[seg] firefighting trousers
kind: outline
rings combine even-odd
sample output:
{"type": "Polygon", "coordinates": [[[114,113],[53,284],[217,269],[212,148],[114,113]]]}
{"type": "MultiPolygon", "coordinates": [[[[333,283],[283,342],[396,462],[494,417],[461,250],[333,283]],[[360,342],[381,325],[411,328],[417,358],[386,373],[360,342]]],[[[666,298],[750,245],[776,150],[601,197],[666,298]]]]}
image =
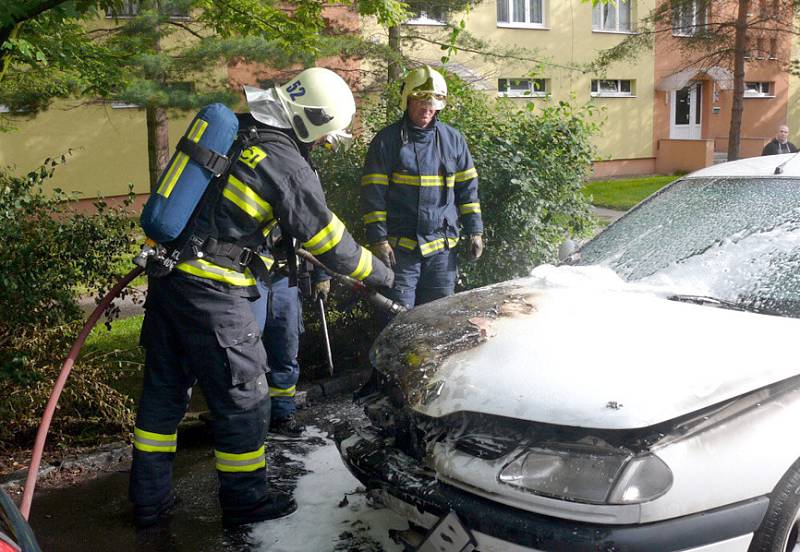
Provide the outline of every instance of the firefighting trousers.
{"type": "Polygon", "coordinates": [[[418,249],[411,251],[398,247],[394,249],[396,264],[394,268],[395,275],[394,286],[385,294],[392,300],[408,308],[426,303],[453,294],[457,277],[457,255],[455,251],[449,249],[428,257],[422,257],[418,249]]]}
{"type": "Polygon", "coordinates": [[[141,340],[146,351],[143,389],[137,412],[129,493],[131,501],[139,508],[160,504],[172,491],[171,473],[177,444],[177,427],[185,412],[193,384],[199,383],[212,415],[214,450],[219,482],[219,498],[223,511],[239,511],[257,507],[267,499],[266,467],[264,445],[269,421],[270,401],[266,379],[266,356],[248,299],[224,292],[198,281],[174,273],[164,278],[150,280],[141,340]]]}
{"type": "Polygon", "coordinates": [[[303,332],[302,313],[302,306],[298,288],[289,286],[288,278],[278,275],[272,281],[271,288],[259,280],[258,285],[260,298],[251,304],[258,327],[263,329],[262,339],[267,355],[269,370],[267,377],[271,399],[271,418],[276,419],[286,418],[294,413],[296,386],[299,376],[298,356],[300,336],[303,332]]]}

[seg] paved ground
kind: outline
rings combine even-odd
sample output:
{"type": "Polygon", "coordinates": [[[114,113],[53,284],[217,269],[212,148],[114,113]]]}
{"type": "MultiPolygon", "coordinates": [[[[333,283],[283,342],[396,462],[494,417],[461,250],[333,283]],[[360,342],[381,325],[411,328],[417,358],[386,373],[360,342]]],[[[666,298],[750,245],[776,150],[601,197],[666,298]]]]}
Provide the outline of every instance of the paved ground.
{"type": "MultiPolygon", "coordinates": [[[[217,485],[209,430],[201,423],[194,423],[179,431],[179,449],[174,468],[173,480],[181,501],[168,524],[140,532],[134,529],[127,494],[130,460],[130,447],[126,445],[108,464],[75,480],[77,484],[57,488],[37,487],[32,507],[31,524],[43,551],[52,552],[214,552],[222,550],[229,552],[306,552],[310,551],[387,552],[392,549],[376,541],[386,539],[386,529],[379,524],[371,529],[372,536],[361,534],[374,516],[374,508],[355,509],[355,504],[364,502],[363,491],[354,479],[348,492],[342,492],[335,481],[325,481],[326,477],[350,478],[342,464],[338,470],[316,474],[324,488],[296,493],[301,510],[291,518],[320,514],[320,519],[302,522],[303,530],[313,536],[325,527],[330,546],[304,546],[298,534],[281,535],[282,543],[275,546],[248,533],[222,531],[217,497],[217,485]],[[335,524],[326,518],[338,518],[335,524]]],[[[348,392],[316,402],[299,413],[302,421],[317,428],[312,435],[298,442],[267,441],[270,486],[288,491],[294,489],[300,479],[314,469],[307,459],[309,453],[324,448],[340,464],[328,434],[339,420],[363,417],[362,410],[351,402],[348,392]]],[[[269,536],[276,536],[276,528],[260,531],[269,536]]]]}
{"type": "Polygon", "coordinates": [[[626,213],[624,211],[620,211],[598,207],[592,206],[592,213],[599,218],[609,223],[616,221],[616,220],[626,213]]]}
{"type": "MultiPolygon", "coordinates": [[[[143,303],[146,293],[146,287],[137,287],[129,290],[125,297],[116,299],[113,303],[120,309],[119,318],[125,318],[143,313],[143,303]]],[[[79,306],[88,316],[96,307],[99,301],[96,300],[95,297],[87,296],[79,299],[79,306]]]]}

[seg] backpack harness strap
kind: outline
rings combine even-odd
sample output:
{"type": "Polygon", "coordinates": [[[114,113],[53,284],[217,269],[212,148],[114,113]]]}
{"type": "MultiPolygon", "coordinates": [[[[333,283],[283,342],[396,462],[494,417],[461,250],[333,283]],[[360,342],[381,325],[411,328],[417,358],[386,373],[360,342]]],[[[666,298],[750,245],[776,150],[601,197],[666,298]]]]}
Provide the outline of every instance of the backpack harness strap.
{"type": "Polygon", "coordinates": [[[231,163],[230,159],[226,155],[222,155],[199,144],[183,136],[175,148],[184,153],[204,168],[208,170],[217,178],[226,171],[227,171],[231,163]]]}

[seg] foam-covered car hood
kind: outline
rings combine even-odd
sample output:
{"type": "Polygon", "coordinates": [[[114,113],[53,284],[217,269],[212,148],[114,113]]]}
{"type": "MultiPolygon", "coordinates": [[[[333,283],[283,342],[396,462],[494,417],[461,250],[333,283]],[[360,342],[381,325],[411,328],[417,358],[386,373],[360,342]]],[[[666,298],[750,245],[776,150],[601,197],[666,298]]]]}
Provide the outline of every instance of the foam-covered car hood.
{"type": "Polygon", "coordinates": [[[678,417],[800,373],[796,342],[800,333],[800,320],[672,301],[658,295],[623,287],[546,287],[536,278],[525,278],[466,292],[416,308],[397,317],[379,336],[371,352],[372,362],[384,375],[397,381],[410,407],[434,418],[464,410],[544,423],[593,428],[616,429],[645,427],[678,417]]]}

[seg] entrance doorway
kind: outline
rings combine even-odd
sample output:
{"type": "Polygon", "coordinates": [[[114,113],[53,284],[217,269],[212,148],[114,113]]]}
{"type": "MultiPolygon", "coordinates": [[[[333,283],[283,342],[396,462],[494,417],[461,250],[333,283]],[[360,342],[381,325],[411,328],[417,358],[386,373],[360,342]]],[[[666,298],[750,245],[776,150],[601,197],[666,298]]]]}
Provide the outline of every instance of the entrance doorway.
{"type": "Polygon", "coordinates": [[[679,90],[671,91],[670,139],[692,139],[696,140],[701,138],[702,116],[702,84],[698,82],[689,85],[679,90]]]}

